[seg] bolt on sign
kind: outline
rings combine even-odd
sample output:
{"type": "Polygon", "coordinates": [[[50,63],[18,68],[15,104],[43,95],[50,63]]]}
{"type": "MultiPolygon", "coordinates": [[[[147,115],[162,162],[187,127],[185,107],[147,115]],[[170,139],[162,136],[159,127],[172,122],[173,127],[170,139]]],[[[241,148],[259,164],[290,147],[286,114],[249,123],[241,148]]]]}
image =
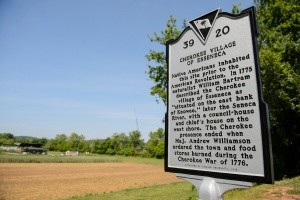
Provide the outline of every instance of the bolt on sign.
{"type": "Polygon", "coordinates": [[[178,38],[167,42],[168,84],[168,95],[166,121],[166,150],[165,167],[166,171],[234,180],[270,183],[274,183],[271,143],[268,120],[267,106],[263,99],[256,39],[257,31],[255,8],[251,7],[236,15],[222,12],[218,9],[189,22],[190,26],[185,29],[178,38]]]}

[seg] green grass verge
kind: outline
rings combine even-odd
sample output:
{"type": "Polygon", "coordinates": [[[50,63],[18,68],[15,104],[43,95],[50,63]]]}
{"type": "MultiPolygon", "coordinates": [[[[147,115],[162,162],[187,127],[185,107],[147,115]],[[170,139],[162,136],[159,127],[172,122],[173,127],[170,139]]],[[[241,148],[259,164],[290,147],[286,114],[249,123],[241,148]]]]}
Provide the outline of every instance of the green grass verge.
{"type": "MultiPolygon", "coordinates": [[[[138,188],[132,189],[128,189],[116,192],[112,192],[101,194],[90,194],[85,196],[79,197],[73,197],[65,200],[109,200],[113,199],[132,200],[162,200],[160,199],[169,200],[174,200],[172,199],[181,200],[197,200],[197,191],[192,185],[187,182],[181,182],[165,185],[159,185],[148,187],[138,188]]],[[[244,189],[237,189],[226,192],[223,196],[223,200],[245,200],[262,199],[263,195],[271,189],[274,189],[282,187],[288,187],[292,189],[287,193],[292,194],[296,194],[300,196],[300,176],[292,179],[286,179],[282,181],[277,182],[273,185],[265,184],[254,186],[250,188],[244,189]]]]}
{"type": "Polygon", "coordinates": [[[300,176],[299,176],[292,179],[286,179],[281,181],[275,182],[275,184],[274,185],[266,184],[257,185],[247,189],[238,189],[229,191],[224,194],[224,200],[241,200],[241,199],[245,200],[262,199],[263,195],[269,190],[274,189],[278,189],[281,187],[288,187],[292,189],[287,193],[290,194],[299,194],[300,196],[300,176]]]}
{"type": "Polygon", "coordinates": [[[164,162],[164,159],[148,158],[136,157],[114,156],[107,155],[91,154],[79,154],[79,156],[62,156],[60,152],[50,152],[46,155],[27,154],[13,153],[1,152],[0,155],[0,163],[92,163],[115,162],[123,162],[143,164],[148,164],[160,166],[163,166],[164,162]]]}
{"type": "Polygon", "coordinates": [[[134,189],[128,189],[117,192],[111,192],[98,195],[96,194],[90,194],[85,196],[79,197],[73,197],[67,200],[110,200],[114,199],[131,200],[148,200],[146,199],[153,200],[175,200],[173,199],[179,200],[196,199],[197,194],[195,189],[193,189],[192,185],[186,182],[179,182],[181,183],[176,183],[164,185],[157,185],[149,187],[138,188],[134,189]]]}
{"type": "Polygon", "coordinates": [[[164,166],[164,159],[149,158],[135,157],[127,156],[129,157],[121,156],[115,156],[115,157],[123,162],[133,163],[138,164],[147,164],[160,166],[164,166]]]}
{"type": "Polygon", "coordinates": [[[90,154],[90,155],[68,156],[61,156],[60,153],[55,152],[47,155],[26,154],[10,153],[4,153],[0,154],[0,163],[94,163],[115,162],[123,162],[118,158],[113,156],[103,155],[94,155],[90,154]]]}

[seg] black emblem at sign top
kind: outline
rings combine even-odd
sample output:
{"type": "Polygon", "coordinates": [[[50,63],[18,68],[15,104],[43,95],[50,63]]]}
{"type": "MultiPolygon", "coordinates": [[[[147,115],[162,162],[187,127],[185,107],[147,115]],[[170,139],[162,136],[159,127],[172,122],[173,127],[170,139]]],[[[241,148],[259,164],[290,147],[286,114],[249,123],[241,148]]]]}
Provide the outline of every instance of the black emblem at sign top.
{"type": "Polygon", "coordinates": [[[205,44],[211,31],[218,14],[220,9],[217,9],[207,14],[197,18],[189,22],[192,28],[203,44],[205,44]]]}

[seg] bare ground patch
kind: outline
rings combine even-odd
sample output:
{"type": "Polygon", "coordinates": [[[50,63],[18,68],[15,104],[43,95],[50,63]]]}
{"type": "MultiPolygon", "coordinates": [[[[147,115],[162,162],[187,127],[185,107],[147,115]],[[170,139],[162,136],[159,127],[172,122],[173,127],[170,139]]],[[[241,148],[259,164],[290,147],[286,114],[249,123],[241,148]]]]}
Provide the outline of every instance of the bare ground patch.
{"type": "Polygon", "coordinates": [[[300,200],[300,195],[296,194],[289,194],[289,190],[290,192],[292,189],[291,187],[285,186],[280,186],[282,187],[278,187],[270,189],[264,194],[263,199],[264,200],[300,200]]]}
{"type": "Polygon", "coordinates": [[[173,174],[169,173],[165,173],[162,167],[142,164],[120,163],[65,163],[0,163],[0,200],[7,200],[20,199],[24,200],[43,199],[60,199],[75,196],[81,196],[92,193],[94,194],[120,190],[130,188],[134,188],[160,184],[172,183],[181,181],[173,174]]]}

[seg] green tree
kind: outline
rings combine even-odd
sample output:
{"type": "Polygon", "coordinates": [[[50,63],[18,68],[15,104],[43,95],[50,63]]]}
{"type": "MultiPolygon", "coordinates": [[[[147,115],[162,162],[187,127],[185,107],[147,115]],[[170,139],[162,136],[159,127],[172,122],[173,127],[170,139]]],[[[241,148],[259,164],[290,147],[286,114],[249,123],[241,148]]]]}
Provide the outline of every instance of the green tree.
{"type": "Polygon", "coordinates": [[[100,142],[97,152],[97,153],[102,154],[108,153],[107,152],[111,145],[111,139],[109,136],[108,138],[103,141],[104,142],[100,142]]]}
{"type": "Polygon", "coordinates": [[[232,8],[232,14],[239,14],[241,12],[240,5],[241,7],[241,3],[237,3],[239,4],[234,4],[232,8]]]}
{"type": "Polygon", "coordinates": [[[15,141],[15,138],[13,134],[9,133],[0,133],[0,145],[13,145],[15,141]]]}
{"type": "Polygon", "coordinates": [[[85,151],[86,151],[85,137],[82,135],[78,135],[77,133],[73,133],[68,137],[67,142],[67,144],[66,144],[68,148],[68,150],[85,151]]]}
{"type": "Polygon", "coordinates": [[[43,146],[47,144],[48,140],[48,139],[44,137],[42,138],[38,138],[36,142],[36,143],[40,144],[44,145],[43,146]]]}
{"type": "Polygon", "coordinates": [[[164,156],[164,139],[165,135],[164,134],[164,130],[161,128],[160,127],[157,131],[151,132],[150,131],[149,138],[149,139],[146,146],[148,152],[150,156],[150,157],[163,158],[164,156]]]}
{"type": "Polygon", "coordinates": [[[105,154],[106,150],[107,152],[107,147],[104,151],[102,148],[103,148],[103,145],[106,140],[105,140],[95,139],[97,140],[92,140],[91,144],[90,145],[90,152],[93,153],[105,154]]]}
{"type": "Polygon", "coordinates": [[[258,20],[260,33],[259,36],[259,51],[264,98],[269,105],[274,157],[275,174],[277,178],[282,178],[284,175],[291,176],[299,174],[300,158],[300,137],[299,139],[300,128],[299,124],[300,120],[300,65],[299,61],[300,55],[300,4],[299,0],[292,0],[288,1],[280,0],[260,0],[256,2],[258,20]]]}
{"type": "Polygon", "coordinates": [[[113,155],[117,154],[118,155],[122,155],[124,154],[124,150],[127,146],[129,142],[128,135],[127,137],[125,133],[114,133],[112,137],[111,138],[110,145],[107,151],[108,154],[113,155]]]}
{"type": "Polygon", "coordinates": [[[44,146],[51,151],[64,151],[68,150],[67,141],[68,138],[67,137],[65,134],[58,134],[55,139],[49,140],[47,144],[44,146]]]}
{"type": "MultiPolygon", "coordinates": [[[[151,89],[151,95],[153,95],[157,97],[157,101],[159,99],[163,101],[165,105],[166,104],[167,94],[166,92],[167,88],[167,67],[165,49],[161,51],[150,50],[150,51],[146,56],[147,60],[152,62],[155,66],[149,64],[148,67],[148,74],[150,79],[154,82],[154,86],[151,89]]],[[[160,44],[164,46],[168,40],[174,39],[178,37],[180,35],[181,31],[177,28],[176,24],[176,20],[174,17],[170,16],[167,22],[166,28],[158,34],[155,32],[153,37],[149,36],[151,42],[155,42],[160,44]]]]}
{"type": "Polygon", "coordinates": [[[141,150],[144,142],[143,141],[141,138],[141,133],[137,130],[130,132],[129,135],[130,149],[134,151],[132,153],[131,155],[135,156],[138,152],[139,151],[141,150]]]}

